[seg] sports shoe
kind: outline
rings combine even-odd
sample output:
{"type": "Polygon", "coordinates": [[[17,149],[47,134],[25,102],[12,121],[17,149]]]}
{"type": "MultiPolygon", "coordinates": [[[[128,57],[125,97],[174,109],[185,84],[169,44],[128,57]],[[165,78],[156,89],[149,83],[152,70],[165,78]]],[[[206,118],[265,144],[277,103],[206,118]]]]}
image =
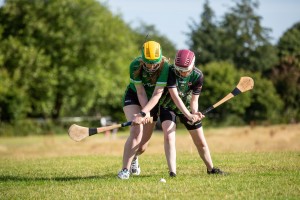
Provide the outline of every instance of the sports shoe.
{"type": "Polygon", "coordinates": [[[171,178],[176,177],[176,173],[172,172],[169,172],[170,177],[173,177],[171,178]]]}
{"type": "Polygon", "coordinates": [[[136,175],[136,176],[140,175],[141,171],[138,160],[138,158],[139,157],[135,156],[131,164],[130,168],[130,172],[132,175],[136,175]]]}
{"type": "Polygon", "coordinates": [[[119,175],[117,175],[119,179],[129,179],[130,174],[128,170],[128,169],[125,168],[121,170],[118,174],[119,175]]]}
{"type": "Polygon", "coordinates": [[[216,174],[225,175],[226,173],[222,171],[218,168],[213,168],[211,171],[207,170],[207,173],[210,174],[216,174]]]}

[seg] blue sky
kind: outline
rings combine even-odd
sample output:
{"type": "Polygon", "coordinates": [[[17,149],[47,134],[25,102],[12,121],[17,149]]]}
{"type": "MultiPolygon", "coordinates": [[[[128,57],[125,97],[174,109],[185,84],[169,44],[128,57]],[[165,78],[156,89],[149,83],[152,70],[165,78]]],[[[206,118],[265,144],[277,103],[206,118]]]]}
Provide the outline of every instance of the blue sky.
{"type": "MultiPolygon", "coordinates": [[[[162,34],[167,36],[176,46],[178,48],[184,48],[188,47],[185,43],[188,38],[184,33],[189,32],[188,24],[191,24],[192,20],[199,22],[200,16],[203,10],[203,5],[205,0],[153,0],[149,1],[141,0],[98,0],[101,2],[107,4],[112,12],[116,14],[120,14],[125,22],[129,24],[133,27],[137,27],[140,23],[142,21],[150,25],[155,25],[156,29],[162,34]]],[[[259,7],[256,11],[257,14],[262,17],[261,26],[272,29],[270,36],[274,38],[271,42],[275,44],[285,31],[297,22],[300,22],[300,0],[259,0],[259,7]]],[[[209,0],[210,6],[214,10],[216,17],[220,20],[221,18],[229,9],[235,3],[231,0],[209,0]]]]}
{"type": "MultiPolygon", "coordinates": [[[[200,15],[203,11],[203,5],[206,0],[153,0],[149,1],[141,0],[97,0],[100,2],[107,4],[113,13],[121,15],[124,21],[134,28],[138,26],[141,21],[149,25],[155,25],[156,29],[162,34],[166,36],[175,44],[177,48],[187,48],[186,41],[188,39],[185,33],[189,32],[188,24],[191,24],[192,20],[199,22],[200,15]]],[[[275,44],[285,31],[297,22],[300,22],[300,0],[259,0],[260,5],[257,11],[256,9],[257,14],[262,17],[262,26],[273,29],[270,35],[273,39],[271,42],[275,44]]],[[[220,20],[224,13],[228,11],[230,6],[234,5],[234,1],[230,0],[209,0],[211,8],[215,11],[216,17],[220,20]]],[[[2,5],[4,0],[0,0],[0,5],[2,5]]]]}

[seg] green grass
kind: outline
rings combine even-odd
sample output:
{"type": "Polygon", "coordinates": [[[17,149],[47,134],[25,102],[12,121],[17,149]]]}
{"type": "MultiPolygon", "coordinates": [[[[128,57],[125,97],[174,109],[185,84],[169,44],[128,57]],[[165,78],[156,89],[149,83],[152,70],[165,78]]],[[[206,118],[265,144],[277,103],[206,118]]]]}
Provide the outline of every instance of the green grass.
{"type": "Polygon", "coordinates": [[[143,155],[140,160],[142,171],[141,176],[132,178],[128,180],[117,180],[116,175],[121,165],[122,156],[99,155],[46,157],[17,159],[6,157],[0,157],[0,199],[299,199],[300,195],[300,152],[240,153],[220,153],[212,155],[215,164],[231,174],[225,176],[207,175],[203,163],[196,153],[180,152],[177,156],[177,177],[172,179],[168,177],[167,167],[164,154],[143,155]],[[164,183],[159,182],[160,178],[164,178],[168,181],[164,183]]]}
{"type": "Polygon", "coordinates": [[[121,167],[123,148],[128,132],[118,133],[116,138],[108,138],[101,135],[96,135],[78,143],[71,140],[66,134],[42,136],[12,137],[0,137],[0,199],[90,199],[148,199],[229,199],[300,199],[300,125],[280,125],[267,127],[232,127],[217,129],[206,129],[205,133],[212,155],[214,165],[230,174],[226,176],[207,175],[205,167],[196,150],[186,130],[178,130],[176,138],[177,156],[177,177],[172,179],[168,177],[168,171],[163,148],[163,137],[160,131],[152,136],[148,149],[139,159],[142,171],[140,177],[132,177],[128,180],[119,180],[116,176],[121,167]],[[164,183],[159,182],[162,177],[168,182],[164,183]]]}

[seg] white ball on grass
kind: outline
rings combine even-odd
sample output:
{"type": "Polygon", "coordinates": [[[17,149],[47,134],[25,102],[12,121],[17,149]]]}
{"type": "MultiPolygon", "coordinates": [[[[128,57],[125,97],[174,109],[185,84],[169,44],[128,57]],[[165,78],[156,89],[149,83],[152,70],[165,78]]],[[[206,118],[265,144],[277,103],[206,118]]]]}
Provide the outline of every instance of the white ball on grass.
{"type": "Polygon", "coordinates": [[[161,177],[160,182],[166,183],[166,181],[163,177],[162,179],[161,177]]]}

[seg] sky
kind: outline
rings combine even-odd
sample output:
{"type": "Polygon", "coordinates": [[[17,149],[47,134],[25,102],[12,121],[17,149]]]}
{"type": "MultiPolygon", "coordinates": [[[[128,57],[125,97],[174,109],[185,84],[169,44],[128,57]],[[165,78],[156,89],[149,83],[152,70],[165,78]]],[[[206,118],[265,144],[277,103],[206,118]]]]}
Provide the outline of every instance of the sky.
{"type": "MultiPolygon", "coordinates": [[[[153,0],[149,1],[141,0],[97,0],[100,2],[106,4],[113,13],[121,15],[124,21],[132,27],[135,28],[139,26],[141,21],[149,25],[154,25],[159,33],[166,36],[175,44],[178,49],[187,47],[186,40],[189,38],[184,34],[190,32],[188,25],[194,21],[199,23],[205,0],[153,0]]],[[[259,6],[255,13],[262,17],[261,26],[272,29],[269,35],[273,38],[271,42],[275,44],[285,31],[293,26],[296,22],[300,22],[300,0],[259,0],[259,6]]],[[[209,4],[216,16],[216,19],[220,21],[225,12],[228,12],[229,8],[236,4],[231,0],[209,0],[209,4]]]]}
{"type": "MultiPolygon", "coordinates": [[[[199,24],[200,19],[200,15],[203,11],[203,5],[206,0],[153,0],[149,1],[141,0],[97,0],[100,2],[106,4],[113,13],[122,17],[125,22],[133,28],[139,27],[141,21],[149,25],[154,25],[159,33],[169,38],[176,46],[176,48],[187,48],[186,42],[188,38],[185,34],[191,31],[188,26],[194,21],[199,24]]],[[[285,31],[293,26],[296,22],[300,22],[300,0],[259,0],[259,8],[256,10],[256,14],[262,17],[261,25],[266,28],[271,28],[270,36],[273,38],[271,42],[275,44],[285,31]]],[[[209,0],[210,7],[215,11],[216,19],[220,21],[225,12],[228,12],[229,8],[235,4],[233,0],[209,0]]],[[[0,5],[3,5],[4,0],[0,0],[0,5]]]]}

